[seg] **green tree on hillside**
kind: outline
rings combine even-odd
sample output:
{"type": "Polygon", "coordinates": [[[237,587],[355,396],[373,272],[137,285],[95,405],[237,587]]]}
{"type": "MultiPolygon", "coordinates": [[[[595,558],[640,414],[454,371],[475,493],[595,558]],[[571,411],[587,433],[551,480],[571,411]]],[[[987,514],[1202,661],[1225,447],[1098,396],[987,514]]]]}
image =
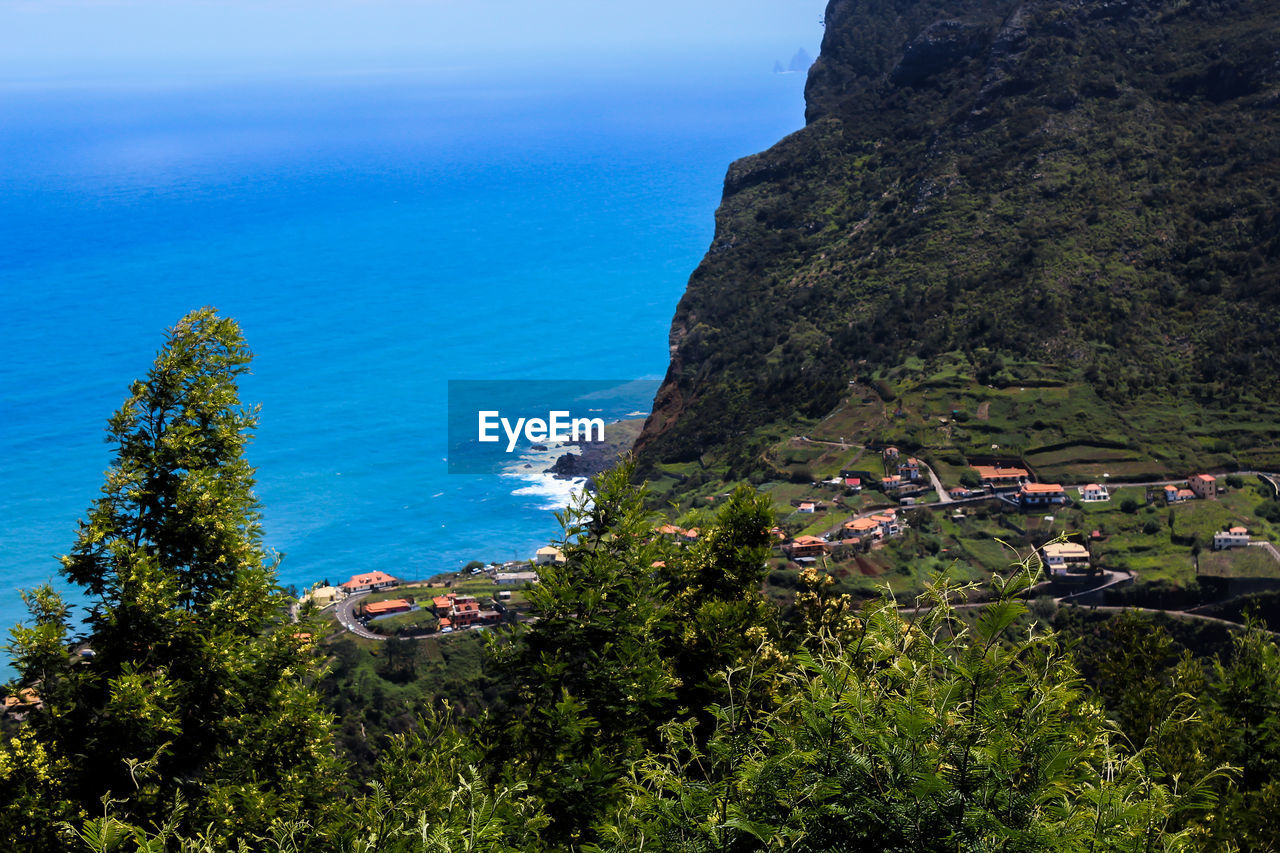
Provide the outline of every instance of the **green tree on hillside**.
{"type": "Polygon", "coordinates": [[[510,719],[504,721],[498,753],[519,763],[519,771],[547,805],[549,837],[566,843],[587,838],[630,764],[660,744],[658,729],[666,722],[695,715],[724,694],[719,672],[752,656],[764,637],[777,635],[776,614],[760,593],[772,516],[768,500],[746,489],[733,494],[690,547],[679,547],[656,532],[663,521],[645,510],[645,491],[631,485],[632,469],[629,463],[600,477],[597,494],[581,496],[561,517],[565,533],[559,545],[566,558],[563,565],[540,567],[540,583],[528,593],[536,622],[507,643],[495,642],[491,662],[511,680],[519,696],[510,719]]]}
{"type": "Polygon", "coordinates": [[[263,548],[252,470],[243,455],[257,412],[240,403],[236,382],[252,358],[236,324],[206,308],[185,316],[171,331],[147,378],[132,385],[128,399],[108,422],[108,440],[116,450],[101,496],[94,501],[62,566],[63,576],[86,590],[90,603],[84,642],[93,654],[73,661],[66,605],[47,587],[29,596],[33,623],[13,630],[11,645],[20,686],[36,688],[47,705],[0,756],[0,822],[9,837],[35,839],[53,849],[57,822],[102,813],[102,799],[109,796],[115,813],[142,824],[158,824],[175,813],[213,838],[226,838],[314,812],[335,790],[329,718],[320,711],[311,683],[316,663],[304,631],[288,620],[289,601],[276,586],[275,559],[263,548]]]}

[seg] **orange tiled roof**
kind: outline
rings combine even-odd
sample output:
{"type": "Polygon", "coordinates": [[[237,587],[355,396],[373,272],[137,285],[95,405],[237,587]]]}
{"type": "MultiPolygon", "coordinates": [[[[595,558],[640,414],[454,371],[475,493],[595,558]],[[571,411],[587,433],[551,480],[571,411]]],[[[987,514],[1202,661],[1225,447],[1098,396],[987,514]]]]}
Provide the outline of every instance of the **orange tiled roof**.
{"type": "Polygon", "coordinates": [[[995,466],[979,466],[972,466],[974,471],[977,473],[980,479],[1008,479],[1013,478],[1020,479],[1025,478],[1029,475],[1026,470],[1019,468],[1003,468],[995,466]]]}
{"type": "Polygon", "coordinates": [[[354,588],[364,586],[370,586],[383,583],[396,582],[395,578],[384,572],[380,571],[373,572],[355,575],[342,585],[345,588],[354,588]]]}
{"type": "Polygon", "coordinates": [[[1063,492],[1063,487],[1059,484],[1028,483],[1023,485],[1022,492],[1029,494],[1051,494],[1063,492]]]}
{"type": "Polygon", "coordinates": [[[365,612],[374,615],[378,615],[390,612],[411,608],[410,602],[405,599],[394,599],[386,601],[372,602],[365,606],[365,612]]]}

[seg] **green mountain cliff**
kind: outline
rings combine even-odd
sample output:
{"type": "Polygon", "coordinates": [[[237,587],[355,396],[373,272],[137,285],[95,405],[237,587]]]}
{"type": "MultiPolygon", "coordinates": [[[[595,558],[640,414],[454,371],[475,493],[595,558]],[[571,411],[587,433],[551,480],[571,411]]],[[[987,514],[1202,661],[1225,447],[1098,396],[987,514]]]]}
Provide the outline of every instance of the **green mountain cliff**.
{"type": "MultiPolygon", "coordinates": [[[[707,458],[727,460],[729,477],[747,476],[767,442],[842,405],[884,408],[908,362],[925,379],[945,363],[959,400],[966,388],[1056,383],[1116,415],[1100,430],[1168,465],[1275,464],[1280,412],[1273,402],[1280,381],[1280,7],[1263,0],[831,0],[821,54],[807,82],[807,126],[768,150],[729,167],[711,249],[693,274],[672,322],[670,369],[636,449],[642,470],[707,458]]],[[[1074,441],[1069,424],[1040,425],[1042,443],[1074,441]]]]}

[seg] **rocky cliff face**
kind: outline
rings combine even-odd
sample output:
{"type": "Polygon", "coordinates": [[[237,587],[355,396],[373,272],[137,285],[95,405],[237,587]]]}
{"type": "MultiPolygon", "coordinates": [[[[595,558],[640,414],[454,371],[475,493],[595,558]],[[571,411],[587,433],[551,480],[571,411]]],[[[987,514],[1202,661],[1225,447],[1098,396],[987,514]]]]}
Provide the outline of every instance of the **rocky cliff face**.
{"type": "Polygon", "coordinates": [[[1280,388],[1280,25],[1280,5],[1263,0],[831,0],[820,58],[807,79],[807,126],[767,151],[730,166],[712,245],[677,308],[671,331],[671,366],[637,447],[642,464],[690,459],[707,452],[734,455],[759,426],[822,413],[839,400],[851,379],[904,360],[960,351],[979,361],[1004,357],[1055,364],[1119,401],[1175,396],[1213,405],[1238,398],[1241,388],[1280,388]]]}

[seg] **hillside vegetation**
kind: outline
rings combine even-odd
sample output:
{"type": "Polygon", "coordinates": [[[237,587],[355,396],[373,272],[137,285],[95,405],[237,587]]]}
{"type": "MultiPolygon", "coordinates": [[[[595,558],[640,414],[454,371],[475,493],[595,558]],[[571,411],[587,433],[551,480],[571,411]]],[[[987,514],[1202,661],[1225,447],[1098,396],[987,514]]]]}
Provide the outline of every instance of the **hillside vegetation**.
{"type": "Polygon", "coordinates": [[[832,0],[821,57],[810,73],[806,128],[729,168],[712,246],[693,275],[672,323],[672,363],[638,447],[642,473],[654,474],[662,463],[724,462],[731,478],[751,474],[774,433],[823,418],[842,405],[856,427],[859,406],[883,407],[903,383],[947,414],[989,401],[1001,416],[953,438],[973,446],[1017,440],[1025,448],[1092,440],[1132,450],[1133,461],[1177,470],[1225,463],[1263,467],[1278,457],[1280,419],[1273,393],[1280,381],[1280,220],[1273,205],[1280,183],[1280,8],[1261,0],[1116,0],[1112,2],[981,0],[832,0]],[[849,395],[851,381],[881,391],[849,395]],[[1033,397],[1009,397],[1035,385],[1033,397]]]}

